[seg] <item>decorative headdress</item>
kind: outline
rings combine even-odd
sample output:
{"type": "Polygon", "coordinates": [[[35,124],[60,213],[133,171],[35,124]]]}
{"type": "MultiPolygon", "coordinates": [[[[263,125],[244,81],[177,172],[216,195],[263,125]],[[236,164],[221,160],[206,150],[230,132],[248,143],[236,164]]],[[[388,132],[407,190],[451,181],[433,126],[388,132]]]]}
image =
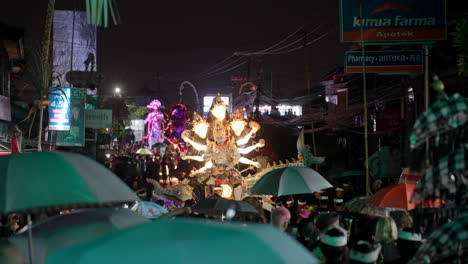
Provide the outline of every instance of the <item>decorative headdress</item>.
{"type": "Polygon", "coordinates": [[[157,99],[155,99],[151,101],[149,105],[147,105],[147,108],[153,109],[157,109],[157,108],[161,107],[161,102],[157,99]]]}

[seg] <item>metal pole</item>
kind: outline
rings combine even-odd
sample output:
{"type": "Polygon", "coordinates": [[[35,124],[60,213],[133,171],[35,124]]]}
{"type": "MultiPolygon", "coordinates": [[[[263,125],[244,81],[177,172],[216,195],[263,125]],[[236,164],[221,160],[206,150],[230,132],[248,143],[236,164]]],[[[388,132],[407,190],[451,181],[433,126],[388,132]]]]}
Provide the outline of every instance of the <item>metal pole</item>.
{"type": "Polygon", "coordinates": [[[366,192],[369,196],[371,193],[370,187],[369,168],[369,164],[368,141],[368,120],[367,97],[367,87],[366,74],[365,51],[365,46],[364,35],[362,9],[362,1],[360,1],[359,6],[360,27],[361,35],[362,60],[362,65],[363,87],[364,121],[364,126],[365,156],[365,160],[366,182],[366,192]]]}
{"type": "MultiPolygon", "coordinates": [[[[306,32],[302,32],[303,36],[304,57],[305,73],[306,82],[307,90],[307,95],[310,96],[311,94],[311,84],[310,69],[308,57],[307,48],[307,40],[306,36],[307,36],[306,32]]],[[[311,122],[312,136],[312,148],[314,156],[317,156],[317,152],[315,136],[315,132],[314,125],[313,121],[311,122]]],[[[315,165],[315,170],[318,170],[318,164],[315,165]]]]}
{"type": "MultiPolygon", "coordinates": [[[[429,89],[429,45],[425,43],[424,48],[424,99],[425,111],[428,111],[429,107],[430,98],[429,89]]],[[[429,138],[426,138],[426,161],[429,165],[429,138]]]]}
{"type": "Polygon", "coordinates": [[[425,69],[424,78],[424,96],[425,110],[427,111],[429,108],[429,64],[429,46],[430,45],[426,44],[424,46],[424,57],[425,55],[424,62],[424,71],[425,69]]]}
{"type": "Polygon", "coordinates": [[[31,214],[27,214],[28,233],[28,247],[29,263],[32,264],[33,264],[33,249],[32,232],[32,227],[31,214]]]}

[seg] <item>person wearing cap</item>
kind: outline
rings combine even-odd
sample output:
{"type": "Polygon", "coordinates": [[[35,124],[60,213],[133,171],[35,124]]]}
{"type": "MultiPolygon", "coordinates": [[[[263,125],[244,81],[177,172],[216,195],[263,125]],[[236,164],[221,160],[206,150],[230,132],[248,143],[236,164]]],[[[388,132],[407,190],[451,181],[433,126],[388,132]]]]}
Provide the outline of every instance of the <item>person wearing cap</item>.
{"type": "Polygon", "coordinates": [[[342,212],[344,211],[343,204],[343,199],[341,198],[334,198],[334,207],[337,212],[342,212]]]}
{"type": "Polygon", "coordinates": [[[347,232],[340,227],[332,226],[324,232],[321,236],[320,242],[320,246],[312,252],[322,263],[329,264],[348,263],[347,232]]]}
{"type": "Polygon", "coordinates": [[[362,240],[361,240],[357,242],[355,246],[351,249],[349,254],[350,264],[377,264],[377,263],[381,249],[381,245],[379,244],[372,244],[366,241],[362,240]]]}
{"type": "Polygon", "coordinates": [[[344,197],[345,192],[343,188],[336,188],[335,191],[335,196],[336,198],[340,198],[343,199],[344,197]]]}
{"type": "Polygon", "coordinates": [[[319,209],[318,207],[317,211],[325,212],[323,211],[329,211],[329,200],[328,196],[322,195],[321,195],[319,199],[319,209]]]}
{"type": "Polygon", "coordinates": [[[398,235],[397,246],[401,258],[391,263],[397,264],[402,263],[408,263],[413,257],[423,242],[421,234],[415,231],[411,228],[405,228],[400,231],[398,235]]]}

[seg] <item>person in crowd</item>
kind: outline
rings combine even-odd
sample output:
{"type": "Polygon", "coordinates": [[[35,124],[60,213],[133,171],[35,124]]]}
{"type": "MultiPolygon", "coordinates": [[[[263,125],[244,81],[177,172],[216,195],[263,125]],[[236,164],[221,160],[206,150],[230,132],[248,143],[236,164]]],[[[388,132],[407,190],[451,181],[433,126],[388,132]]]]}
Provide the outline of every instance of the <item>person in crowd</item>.
{"type": "Polygon", "coordinates": [[[394,220],[397,226],[398,230],[400,230],[406,228],[412,228],[414,222],[412,217],[408,211],[407,211],[397,210],[399,211],[394,211],[390,212],[390,215],[394,220]]]}
{"type": "Polygon", "coordinates": [[[332,213],[319,213],[319,214],[316,221],[316,226],[319,230],[322,233],[331,227],[339,227],[340,225],[340,218],[338,214],[334,212],[332,213]]]}
{"type": "Polygon", "coordinates": [[[354,245],[350,251],[349,256],[350,264],[377,264],[378,262],[379,254],[381,250],[381,246],[379,243],[373,244],[369,243],[368,241],[360,240],[354,245]]]}
{"type": "Polygon", "coordinates": [[[394,261],[399,258],[399,254],[397,248],[396,241],[398,237],[398,229],[396,224],[394,220],[390,217],[386,217],[382,218],[379,218],[376,223],[376,227],[375,231],[374,240],[375,243],[380,243],[382,248],[380,256],[381,263],[390,263],[394,261]]]}
{"type": "Polygon", "coordinates": [[[308,219],[303,219],[299,225],[297,238],[300,243],[305,247],[311,251],[312,251],[319,245],[320,237],[320,231],[316,226],[314,222],[315,220],[313,217],[308,219]]]}
{"type": "Polygon", "coordinates": [[[334,198],[334,207],[335,211],[340,212],[344,212],[344,205],[343,201],[344,202],[342,198],[334,198]]]}
{"type": "Polygon", "coordinates": [[[340,227],[333,226],[328,229],[321,235],[320,244],[312,253],[324,264],[344,264],[348,263],[347,232],[340,227]]]}
{"type": "Polygon", "coordinates": [[[291,218],[291,214],[289,210],[285,207],[280,206],[273,210],[271,217],[271,221],[272,225],[276,227],[279,231],[285,232],[287,229],[291,218]]]}
{"type": "Polygon", "coordinates": [[[329,200],[328,196],[321,195],[319,199],[319,208],[317,208],[317,211],[324,212],[328,212],[329,210],[329,200]]]}
{"type": "Polygon", "coordinates": [[[336,188],[335,191],[335,197],[338,198],[344,199],[345,191],[343,188],[336,188]]]}
{"type": "Polygon", "coordinates": [[[419,232],[415,231],[411,228],[405,228],[399,232],[397,243],[397,247],[399,251],[400,258],[393,262],[392,264],[399,264],[408,263],[412,259],[414,255],[422,244],[422,236],[419,232]]]}

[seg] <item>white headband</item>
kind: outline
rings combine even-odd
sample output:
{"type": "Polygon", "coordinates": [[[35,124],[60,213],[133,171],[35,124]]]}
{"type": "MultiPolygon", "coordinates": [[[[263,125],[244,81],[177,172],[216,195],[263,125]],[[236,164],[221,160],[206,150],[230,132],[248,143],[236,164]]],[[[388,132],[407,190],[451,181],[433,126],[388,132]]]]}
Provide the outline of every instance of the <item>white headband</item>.
{"type": "MultiPolygon", "coordinates": [[[[374,263],[378,259],[381,248],[381,244],[377,244],[373,246],[374,248],[371,252],[363,253],[365,252],[356,251],[355,249],[351,249],[349,256],[351,260],[360,261],[358,262],[367,263],[374,263]]],[[[362,244],[369,243],[364,241],[359,241],[356,245],[362,244]]]]}
{"type": "Polygon", "coordinates": [[[294,203],[294,201],[288,201],[285,203],[290,204],[294,203]]]}
{"type": "Polygon", "coordinates": [[[323,234],[320,241],[326,245],[333,247],[342,247],[347,245],[347,237],[346,232],[344,229],[337,227],[331,227],[334,228],[339,229],[344,235],[336,237],[327,235],[328,230],[323,234]]]}
{"type": "Polygon", "coordinates": [[[147,195],[146,191],[141,191],[137,193],[137,196],[147,196],[147,195]]]}
{"type": "Polygon", "coordinates": [[[422,237],[421,234],[413,233],[404,231],[400,231],[399,234],[399,238],[405,240],[414,241],[418,242],[422,241],[422,237]]]}
{"type": "Polygon", "coordinates": [[[337,203],[343,203],[343,199],[334,199],[334,202],[337,203]]]}
{"type": "Polygon", "coordinates": [[[328,196],[320,196],[320,200],[328,200],[328,196]]]}
{"type": "Polygon", "coordinates": [[[299,200],[298,203],[298,205],[306,205],[306,202],[304,201],[299,200]]]}

